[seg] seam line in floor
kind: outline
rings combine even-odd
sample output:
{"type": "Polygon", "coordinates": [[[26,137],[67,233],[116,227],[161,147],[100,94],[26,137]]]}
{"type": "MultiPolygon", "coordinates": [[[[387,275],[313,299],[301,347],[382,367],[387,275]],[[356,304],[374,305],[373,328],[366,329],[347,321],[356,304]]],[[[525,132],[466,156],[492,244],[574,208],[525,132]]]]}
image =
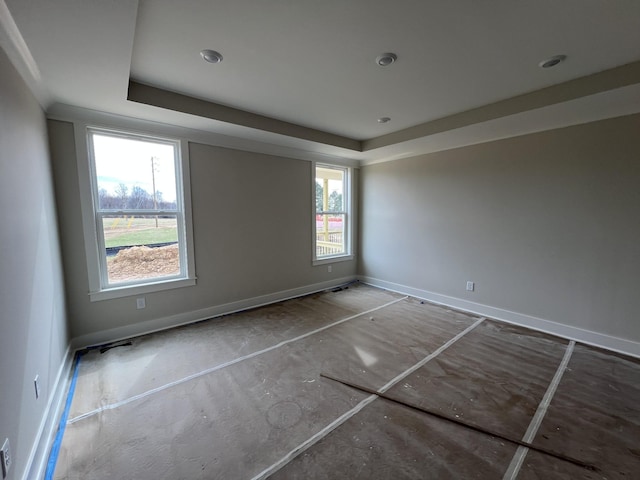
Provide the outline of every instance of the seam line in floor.
{"type": "Polygon", "coordinates": [[[120,401],[115,403],[103,406],[70,419],[67,423],[69,425],[93,416],[107,410],[112,410],[163,391],[209,374],[235,364],[255,357],[279,348],[290,343],[298,341],[353,319],[387,307],[407,299],[410,297],[406,296],[360,313],[358,313],[350,316],[293,338],[281,342],[261,350],[245,355],[174,381],[120,401]]]}
{"type": "MultiPolygon", "coordinates": [[[[575,345],[575,341],[571,340],[567,346],[562,360],[558,368],[525,433],[522,439],[525,442],[532,443],[542,422],[554,395],[571,358],[575,345]]],[[[516,479],[530,448],[519,446],[516,451],[508,468],[503,477],[503,480],[512,480],[516,479]]]]}
{"type": "MultiPolygon", "coordinates": [[[[377,395],[370,395],[364,399],[355,406],[299,445],[275,463],[252,478],[252,480],[264,480],[284,467],[302,453],[327,436],[334,430],[358,413],[377,398],[377,395]]],[[[414,365],[395,377],[377,391],[383,393],[417,370],[436,357],[483,322],[486,318],[482,317],[464,330],[456,335],[433,352],[414,365]]]]}

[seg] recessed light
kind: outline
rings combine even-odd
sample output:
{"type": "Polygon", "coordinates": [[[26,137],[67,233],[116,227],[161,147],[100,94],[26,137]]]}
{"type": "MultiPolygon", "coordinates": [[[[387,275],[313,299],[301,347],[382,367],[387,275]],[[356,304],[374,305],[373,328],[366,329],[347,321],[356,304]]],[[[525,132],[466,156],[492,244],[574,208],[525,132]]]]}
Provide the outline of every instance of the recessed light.
{"type": "Polygon", "coordinates": [[[544,60],[538,64],[540,68],[545,68],[545,69],[554,67],[562,62],[567,58],[566,55],[556,55],[544,60]]]}
{"type": "Polygon", "coordinates": [[[385,67],[390,65],[396,61],[397,59],[397,55],[393,53],[383,53],[376,58],[376,63],[380,66],[385,67]]]}
{"type": "Polygon", "coordinates": [[[200,51],[200,54],[202,57],[206,62],[214,64],[219,63],[223,60],[223,56],[218,52],[213,50],[207,49],[200,51]]]}
{"type": "Polygon", "coordinates": [[[382,124],[390,122],[391,118],[389,117],[381,117],[377,119],[377,122],[382,124]]]}

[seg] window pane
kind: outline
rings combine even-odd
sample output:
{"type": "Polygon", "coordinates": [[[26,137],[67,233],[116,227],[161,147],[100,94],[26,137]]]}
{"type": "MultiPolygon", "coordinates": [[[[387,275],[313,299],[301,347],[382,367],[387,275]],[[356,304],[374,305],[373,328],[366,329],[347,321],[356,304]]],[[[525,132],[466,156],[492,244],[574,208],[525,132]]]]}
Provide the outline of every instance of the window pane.
{"type": "Polygon", "coordinates": [[[158,143],[149,140],[124,138],[93,133],[93,141],[98,192],[98,200],[99,208],[104,210],[125,209],[151,209],[176,210],[176,185],[174,155],[174,146],[170,144],[158,143]]]}
{"type": "Polygon", "coordinates": [[[345,214],[316,214],[316,256],[319,257],[346,253],[345,244],[345,236],[344,232],[345,214]]]}
{"type": "Polygon", "coordinates": [[[344,178],[345,174],[344,170],[324,167],[316,167],[316,212],[328,211],[335,212],[341,212],[345,210],[344,199],[344,178]]]}
{"type": "Polygon", "coordinates": [[[112,215],[102,217],[102,221],[106,254],[108,284],[112,284],[163,277],[175,276],[180,274],[180,260],[178,240],[177,218],[173,216],[117,216],[112,215]]]}

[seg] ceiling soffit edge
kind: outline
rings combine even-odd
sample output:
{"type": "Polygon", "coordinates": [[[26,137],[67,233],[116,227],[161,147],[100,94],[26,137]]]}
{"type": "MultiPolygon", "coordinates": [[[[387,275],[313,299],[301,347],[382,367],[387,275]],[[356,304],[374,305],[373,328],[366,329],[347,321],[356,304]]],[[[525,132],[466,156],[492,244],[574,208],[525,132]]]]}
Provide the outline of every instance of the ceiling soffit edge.
{"type": "Polygon", "coordinates": [[[525,112],[558,104],[623,87],[640,83],[640,61],[565,82],[466,111],[395,132],[363,141],[363,152],[428,136],[525,112]]]}
{"type": "Polygon", "coordinates": [[[558,104],[623,87],[640,83],[640,61],[625,65],[562,83],[438,119],[395,132],[362,141],[310,128],[174,92],[130,80],[127,100],[242,126],[346,149],[356,152],[366,152],[460,128],[558,104]]]}
{"type": "Polygon", "coordinates": [[[95,127],[129,131],[141,134],[154,135],[164,135],[168,137],[177,137],[190,142],[230,149],[301,160],[322,162],[347,166],[356,168],[360,166],[359,160],[342,155],[324,153],[296,147],[271,143],[218,133],[208,129],[201,129],[185,126],[178,123],[169,123],[138,117],[124,115],[64,104],[54,103],[46,113],[47,120],[51,120],[90,125],[95,127]]]}
{"type": "Polygon", "coordinates": [[[362,145],[360,141],[346,137],[306,127],[212,102],[147,85],[130,80],[129,85],[127,100],[211,119],[278,134],[342,148],[358,152],[362,151],[362,145]]]}

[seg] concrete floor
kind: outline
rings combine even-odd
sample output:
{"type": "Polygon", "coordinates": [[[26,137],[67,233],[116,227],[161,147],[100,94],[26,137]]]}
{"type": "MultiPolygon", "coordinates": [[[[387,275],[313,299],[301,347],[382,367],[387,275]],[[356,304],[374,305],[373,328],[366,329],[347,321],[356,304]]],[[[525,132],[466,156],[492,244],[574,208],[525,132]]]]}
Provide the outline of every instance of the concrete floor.
{"type": "Polygon", "coordinates": [[[132,339],[132,345],[101,352],[96,349],[85,352],[80,359],[77,385],[57,462],[54,479],[391,479],[508,479],[623,479],[640,478],[640,361],[574,343],[564,339],[447,309],[356,283],[341,291],[320,293],[213,320],[132,339]],[[475,431],[321,377],[323,373],[383,392],[390,397],[520,440],[529,435],[532,444],[596,465],[596,472],[534,450],[524,449],[504,439],[475,431]]]}

